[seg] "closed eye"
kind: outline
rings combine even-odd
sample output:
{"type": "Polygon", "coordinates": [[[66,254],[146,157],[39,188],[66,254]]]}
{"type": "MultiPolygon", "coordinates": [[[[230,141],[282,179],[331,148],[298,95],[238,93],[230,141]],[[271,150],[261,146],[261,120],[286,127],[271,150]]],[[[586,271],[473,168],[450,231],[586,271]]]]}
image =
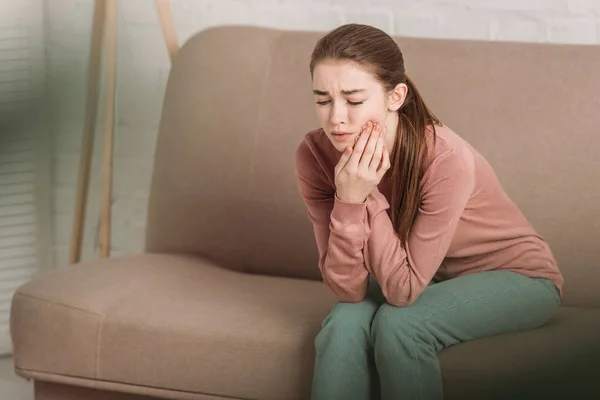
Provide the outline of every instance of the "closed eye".
{"type": "MultiPolygon", "coordinates": [[[[360,105],[364,103],[364,101],[355,102],[349,101],[348,100],[348,104],[352,106],[356,106],[360,105]]],[[[317,101],[316,104],[323,106],[328,104],[331,102],[328,100],[324,100],[322,101],[317,101]]]]}

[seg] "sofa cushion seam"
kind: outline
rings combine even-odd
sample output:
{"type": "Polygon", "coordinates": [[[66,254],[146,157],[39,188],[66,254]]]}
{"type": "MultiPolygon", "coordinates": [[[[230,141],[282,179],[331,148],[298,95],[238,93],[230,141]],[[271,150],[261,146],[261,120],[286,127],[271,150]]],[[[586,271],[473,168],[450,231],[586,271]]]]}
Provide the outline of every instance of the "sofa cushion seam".
{"type": "Polygon", "coordinates": [[[16,292],[15,297],[19,296],[30,299],[35,300],[53,305],[66,308],[73,310],[79,311],[97,316],[104,318],[106,314],[88,310],[70,305],[61,303],[54,301],[42,298],[28,294],[25,294],[20,292],[16,292]]]}
{"type": "Polygon", "coordinates": [[[101,321],[99,323],[97,336],[97,340],[95,352],[96,352],[95,356],[96,360],[95,371],[95,375],[96,379],[100,379],[100,364],[101,344],[101,340],[104,323],[106,316],[102,315],[101,321]]]}

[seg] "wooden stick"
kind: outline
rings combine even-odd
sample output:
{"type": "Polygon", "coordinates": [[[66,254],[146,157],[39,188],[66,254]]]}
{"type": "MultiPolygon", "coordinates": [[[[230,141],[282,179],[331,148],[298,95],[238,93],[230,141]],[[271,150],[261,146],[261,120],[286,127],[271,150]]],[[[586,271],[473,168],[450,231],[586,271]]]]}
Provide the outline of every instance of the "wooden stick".
{"type": "Polygon", "coordinates": [[[87,96],[83,134],[82,151],[80,161],[78,183],[70,252],[70,263],[79,263],[81,256],[81,250],[83,238],[83,228],[85,220],[85,215],[94,139],[94,134],[97,116],[99,96],[99,90],[101,63],[101,57],[105,12],[105,8],[102,0],[96,0],[93,15],[93,21],[90,48],[89,70],[87,89],[87,96]]]}
{"type": "Polygon", "coordinates": [[[116,53],[117,31],[117,0],[105,0],[106,4],[105,38],[106,42],[105,64],[106,72],[106,106],[105,125],[102,173],[102,192],[99,245],[100,253],[100,258],[108,258],[110,253],[111,214],[112,194],[113,140],[114,142],[114,125],[116,81],[116,53]]]}
{"type": "Polygon", "coordinates": [[[176,30],[169,0],[156,0],[156,3],[163,34],[170,57],[171,63],[172,63],[179,50],[179,47],[176,30]]]}

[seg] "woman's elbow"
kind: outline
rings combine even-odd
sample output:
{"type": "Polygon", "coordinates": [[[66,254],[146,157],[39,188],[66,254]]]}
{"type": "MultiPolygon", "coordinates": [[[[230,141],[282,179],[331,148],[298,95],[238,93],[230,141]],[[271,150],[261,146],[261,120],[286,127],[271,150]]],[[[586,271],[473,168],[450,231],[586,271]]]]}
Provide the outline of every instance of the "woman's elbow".
{"type": "Polygon", "coordinates": [[[354,292],[347,292],[340,294],[336,295],[337,299],[341,302],[350,303],[357,303],[361,302],[365,299],[366,295],[367,294],[362,294],[354,292]]]}
{"type": "Polygon", "coordinates": [[[389,304],[396,307],[406,307],[412,305],[416,300],[416,298],[398,298],[390,297],[386,299],[388,304],[389,304]]]}
{"type": "Polygon", "coordinates": [[[407,292],[401,291],[392,292],[394,291],[388,291],[388,293],[384,293],[385,298],[387,303],[393,306],[400,307],[405,307],[410,306],[415,303],[422,293],[424,291],[422,290],[411,290],[407,292]]]}
{"type": "Polygon", "coordinates": [[[325,283],[329,290],[334,296],[337,300],[341,302],[352,303],[358,303],[364,300],[366,296],[366,287],[362,287],[365,285],[357,286],[359,285],[350,287],[341,285],[334,282],[325,282],[325,283]]]}

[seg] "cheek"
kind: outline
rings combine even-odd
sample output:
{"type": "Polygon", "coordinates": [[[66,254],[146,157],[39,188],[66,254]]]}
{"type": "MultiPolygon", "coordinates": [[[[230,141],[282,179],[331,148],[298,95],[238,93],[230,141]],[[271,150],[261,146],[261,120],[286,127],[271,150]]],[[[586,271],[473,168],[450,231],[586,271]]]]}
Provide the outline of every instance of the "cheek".
{"type": "Polygon", "coordinates": [[[379,104],[378,105],[376,112],[376,117],[379,122],[383,124],[385,124],[388,119],[388,110],[387,105],[383,102],[379,104]]]}
{"type": "Polygon", "coordinates": [[[373,113],[371,108],[364,106],[357,107],[349,107],[348,112],[349,116],[352,123],[365,123],[368,119],[373,113]]]}
{"type": "Polygon", "coordinates": [[[376,121],[381,123],[386,120],[387,114],[384,109],[382,109],[380,105],[374,105],[372,104],[368,106],[354,108],[351,113],[352,113],[352,117],[353,123],[361,125],[361,126],[365,124],[369,121],[376,121]]]}

